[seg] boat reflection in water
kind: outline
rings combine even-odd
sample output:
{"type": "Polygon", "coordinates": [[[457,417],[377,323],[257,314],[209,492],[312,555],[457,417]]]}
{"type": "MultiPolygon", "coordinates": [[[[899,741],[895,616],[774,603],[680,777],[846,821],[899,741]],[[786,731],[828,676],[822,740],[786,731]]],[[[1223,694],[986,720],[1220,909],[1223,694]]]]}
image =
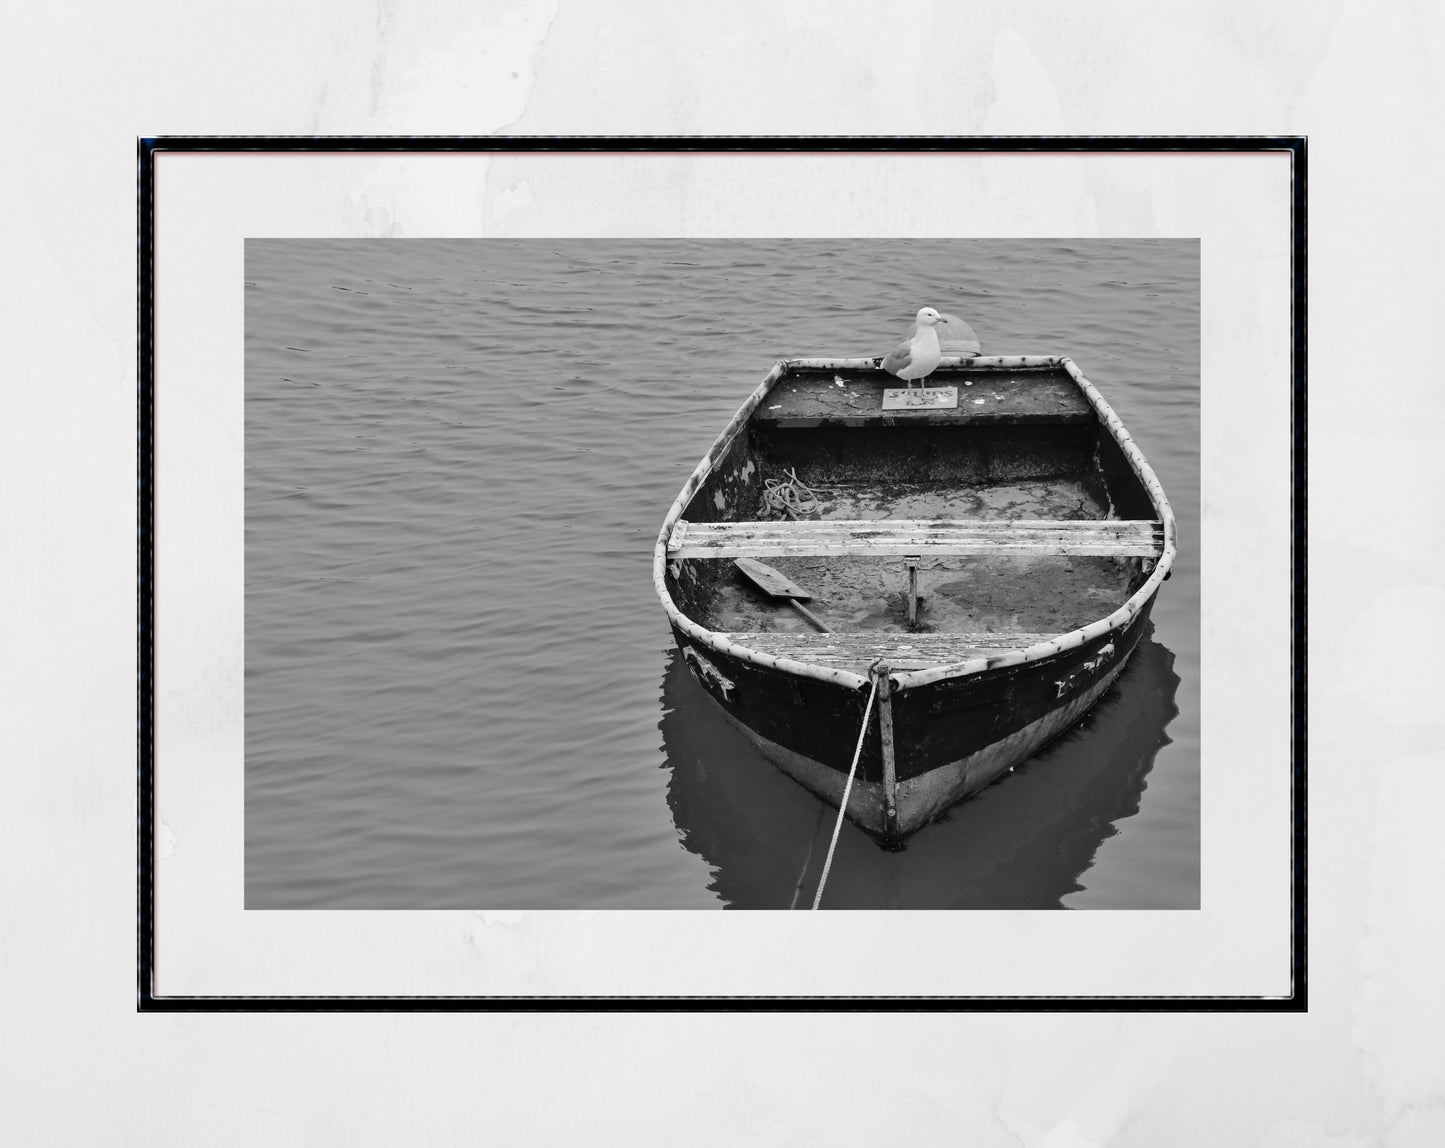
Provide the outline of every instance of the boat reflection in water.
{"type": "MultiPolygon", "coordinates": [[[[1113,688],[1066,734],[1009,775],[910,838],[902,852],[887,852],[848,821],[843,825],[824,897],[824,908],[983,909],[1060,908],[1063,898],[1085,887],[1080,880],[1117,823],[1136,814],[1158,749],[1171,742],[1165,729],[1178,712],[1173,653],[1152,639],[1152,632],[1143,637],[1113,688]]],[[[669,771],[668,799],[683,845],[706,861],[714,874],[710,887],[731,909],[811,908],[837,812],[774,768],[723,716],[715,702],[699,687],[675,649],[668,649],[662,683],[662,741],[669,771]]]]}

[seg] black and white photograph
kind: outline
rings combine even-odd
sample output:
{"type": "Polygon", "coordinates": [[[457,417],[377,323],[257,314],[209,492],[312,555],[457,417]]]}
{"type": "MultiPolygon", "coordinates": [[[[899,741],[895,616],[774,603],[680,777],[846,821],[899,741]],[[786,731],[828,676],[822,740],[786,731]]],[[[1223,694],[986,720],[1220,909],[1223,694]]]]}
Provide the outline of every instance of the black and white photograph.
{"type": "Polygon", "coordinates": [[[1404,0],[901,4],[513,0],[231,5],[73,1],[6,9],[5,330],[6,699],[0,1106],[7,1143],[53,1145],[958,1144],[991,1148],[1424,1148],[1445,1142],[1444,918],[1433,907],[1445,782],[1438,652],[1445,638],[1438,495],[1445,485],[1437,116],[1445,8],[1404,0]]]}
{"type": "Polygon", "coordinates": [[[141,964],[152,1007],[188,1009],[208,999],[448,1001],[451,1007],[644,1007],[682,998],[703,1009],[926,1001],[949,1007],[1303,1007],[1301,757],[1293,735],[1291,499],[1297,298],[1298,140],[958,141],[927,149],[813,140],[698,149],[682,141],[387,141],[159,140],[144,145],[153,235],[154,437],[154,754],[143,769],[141,964]]]}
{"type": "Polygon", "coordinates": [[[1199,905],[1199,245],[1196,240],[1064,239],[247,240],[245,254],[246,899],[247,909],[1193,909],[1199,905]]]}

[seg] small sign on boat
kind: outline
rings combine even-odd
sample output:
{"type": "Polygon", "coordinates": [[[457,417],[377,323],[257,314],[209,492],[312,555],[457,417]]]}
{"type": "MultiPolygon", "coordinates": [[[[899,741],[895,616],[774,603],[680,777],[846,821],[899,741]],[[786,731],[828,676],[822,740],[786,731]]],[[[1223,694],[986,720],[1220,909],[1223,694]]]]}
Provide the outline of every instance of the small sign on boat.
{"type": "Polygon", "coordinates": [[[885,389],[883,393],[882,410],[936,409],[955,409],[958,405],[958,390],[956,386],[915,389],[899,388],[885,389]]]}

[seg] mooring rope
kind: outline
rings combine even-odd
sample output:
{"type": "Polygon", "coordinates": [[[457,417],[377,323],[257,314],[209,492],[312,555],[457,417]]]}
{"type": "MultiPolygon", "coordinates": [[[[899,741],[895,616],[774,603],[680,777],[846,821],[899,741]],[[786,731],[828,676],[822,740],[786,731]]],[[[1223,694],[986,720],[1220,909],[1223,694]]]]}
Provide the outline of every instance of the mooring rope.
{"type": "Polygon", "coordinates": [[[816,843],[818,831],[822,824],[826,805],[821,800],[817,803],[818,813],[814,828],[810,836],[808,849],[796,884],[789,909],[796,911],[816,843]]]}
{"type": "Polygon", "coordinates": [[[787,514],[796,518],[799,513],[812,513],[818,509],[819,501],[816,493],[799,480],[794,469],[786,471],[788,477],[787,481],[774,478],[767,479],[764,484],[763,501],[768,510],[782,515],[787,514]]]}
{"type": "Polygon", "coordinates": [[[879,663],[875,662],[870,668],[872,687],[865,711],[857,745],[846,783],[825,861],[813,904],[812,909],[817,911],[826,884],[854,778],[869,724],[873,703],[878,690],[878,677],[873,671],[879,663]]]}

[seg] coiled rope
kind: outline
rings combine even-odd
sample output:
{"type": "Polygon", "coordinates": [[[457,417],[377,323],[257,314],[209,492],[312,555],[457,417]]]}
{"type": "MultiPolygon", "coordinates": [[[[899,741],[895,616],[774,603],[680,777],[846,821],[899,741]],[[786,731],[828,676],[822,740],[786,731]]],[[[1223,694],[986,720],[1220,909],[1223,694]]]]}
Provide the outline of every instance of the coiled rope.
{"type": "Polygon", "coordinates": [[[867,703],[857,744],[840,805],[837,817],[813,904],[811,909],[818,910],[830,870],[836,845],[844,818],[851,789],[869,724],[872,707],[878,691],[878,675],[874,672],[881,661],[881,658],[870,666],[870,677],[872,681],[872,689],[867,703]]]}
{"type": "Polygon", "coordinates": [[[786,481],[774,478],[767,479],[764,483],[763,499],[765,507],[772,512],[797,518],[800,513],[812,513],[818,510],[819,502],[816,493],[800,481],[793,469],[788,469],[786,481]]]}

